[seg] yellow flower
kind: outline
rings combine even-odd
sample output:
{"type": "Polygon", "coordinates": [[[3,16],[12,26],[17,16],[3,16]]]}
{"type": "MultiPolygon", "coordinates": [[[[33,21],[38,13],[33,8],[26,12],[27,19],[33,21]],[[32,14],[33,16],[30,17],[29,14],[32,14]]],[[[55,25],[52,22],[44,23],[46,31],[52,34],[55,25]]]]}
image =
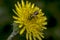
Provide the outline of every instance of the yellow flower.
{"type": "Polygon", "coordinates": [[[44,38],[43,34],[43,30],[47,28],[44,26],[48,23],[46,21],[47,19],[45,15],[44,17],[44,14],[39,7],[38,7],[33,4],[31,4],[31,2],[26,1],[26,3],[23,2],[25,1],[21,0],[21,5],[18,1],[16,5],[15,3],[16,12],[13,8],[14,13],[18,16],[14,16],[12,17],[16,20],[14,20],[15,23],[19,23],[18,27],[23,29],[19,30],[21,32],[18,34],[22,35],[24,32],[25,30],[26,32],[26,39],[29,40],[27,39],[32,40],[32,36],[34,40],[36,40],[36,38],[40,40],[43,40],[40,38],[44,38]]]}

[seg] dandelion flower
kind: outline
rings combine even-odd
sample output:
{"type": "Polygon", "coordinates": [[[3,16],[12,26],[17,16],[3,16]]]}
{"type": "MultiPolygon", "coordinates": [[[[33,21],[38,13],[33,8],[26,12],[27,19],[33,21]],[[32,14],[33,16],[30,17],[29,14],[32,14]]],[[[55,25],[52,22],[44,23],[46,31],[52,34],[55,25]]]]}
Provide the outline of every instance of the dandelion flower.
{"type": "Polygon", "coordinates": [[[19,23],[18,27],[23,29],[19,30],[19,34],[21,35],[25,32],[23,31],[26,31],[26,40],[34,40],[32,39],[36,40],[37,39],[42,40],[42,38],[44,38],[43,34],[43,30],[47,28],[44,26],[48,23],[46,21],[47,19],[45,15],[44,17],[44,14],[40,8],[36,6],[35,6],[34,2],[32,5],[31,2],[26,1],[26,2],[25,4],[23,0],[21,0],[21,5],[18,1],[16,5],[15,3],[15,6],[16,10],[13,9],[13,12],[18,16],[14,16],[12,17],[16,20],[14,20],[15,23],[19,23]]]}

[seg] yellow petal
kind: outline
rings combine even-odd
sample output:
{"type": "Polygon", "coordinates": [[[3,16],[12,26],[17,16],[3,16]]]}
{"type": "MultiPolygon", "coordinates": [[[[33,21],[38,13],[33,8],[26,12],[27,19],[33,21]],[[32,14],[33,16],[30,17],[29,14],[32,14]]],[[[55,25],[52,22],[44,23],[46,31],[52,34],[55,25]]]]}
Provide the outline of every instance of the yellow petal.
{"type": "Polygon", "coordinates": [[[18,17],[14,16],[13,17],[14,19],[18,19],[18,17]]]}
{"type": "Polygon", "coordinates": [[[32,4],[31,8],[34,8],[34,4],[32,4]]]}
{"type": "Polygon", "coordinates": [[[31,1],[28,5],[28,7],[31,7],[31,1]]]}
{"type": "Polygon", "coordinates": [[[23,27],[20,32],[20,35],[22,35],[25,30],[25,27],[23,27]]]}
{"type": "Polygon", "coordinates": [[[48,29],[46,27],[42,27],[42,29],[48,29]]]}
{"type": "Polygon", "coordinates": [[[18,1],[17,3],[20,10],[21,9],[21,5],[18,1]]]}
{"type": "Polygon", "coordinates": [[[40,36],[39,37],[38,33],[36,37],[40,40],[42,40],[40,36]]]}
{"type": "Polygon", "coordinates": [[[17,12],[13,9],[12,9],[14,13],[18,16],[19,16],[17,12]]]}
{"type": "Polygon", "coordinates": [[[22,4],[22,7],[24,7],[24,2],[25,1],[21,0],[22,4]]]}
{"type": "Polygon", "coordinates": [[[30,32],[29,35],[29,39],[32,40],[32,37],[30,32]]]}
{"type": "Polygon", "coordinates": [[[16,3],[15,5],[16,11],[20,10],[19,9],[16,3]]]}
{"type": "Polygon", "coordinates": [[[19,24],[19,28],[22,28],[23,27],[22,23],[20,26],[19,24]]]}
{"type": "Polygon", "coordinates": [[[28,1],[26,1],[26,8],[28,8],[28,1]]]}
{"type": "Polygon", "coordinates": [[[33,39],[36,40],[36,39],[33,35],[33,39]]]}
{"type": "Polygon", "coordinates": [[[43,38],[44,38],[43,33],[39,32],[37,33],[43,38]]]}
{"type": "Polygon", "coordinates": [[[15,3],[15,7],[18,14],[20,15],[21,11],[15,3]]]}
{"type": "Polygon", "coordinates": [[[16,23],[21,23],[18,21],[13,21],[16,23]]]}
{"type": "Polygon", "coordinates": [[[45,22],[41,25],[47,25],[47,22],[45,22]]]}
{"type": "Polygon", "coordinates": [[[28,40],[28,33],[26,33],[26,39],[28,40]]]}
{"type": "Polygon", "coordinates": [[[36,6],[33,11],[35,12],[36,10],[38,13],[39,8],[36,6]]]}

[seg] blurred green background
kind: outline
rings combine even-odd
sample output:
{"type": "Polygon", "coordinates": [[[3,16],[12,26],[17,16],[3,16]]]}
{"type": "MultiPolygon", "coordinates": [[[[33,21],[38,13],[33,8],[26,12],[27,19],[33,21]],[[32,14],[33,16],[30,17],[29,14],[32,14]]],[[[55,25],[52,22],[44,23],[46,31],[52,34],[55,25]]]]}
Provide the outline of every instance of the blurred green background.
{"type": "MultiPolygon", "coordinates": [[[[30,2],[35,3],[35,6],[36,4],[39,8],[40,7],[47,17],[48,21],[47,19],[48,24],[46,25],[47,29],[48,30],[44,30],[45,36],[44,34],[45,38],[42,40],[60,40],[60,1],[58,0],[28,0],[30,2]]],[[[15,15],[13,11],[11,10],[15,8],[14,5],[17,1],[21,2],[21,0],[0,0],[0,40],[6,40],[11,33],[13,29],[12,30],[13,25],[12,27],[13,20],[12,16],[15,15]]],[[[14,40],[26,40],[25,37],[25,33],[22,35],[20,37],[18,33],[13,39],[14,40]]],[[[23,0],[25,1],[27,0],[25,0],[23,0]]]]}

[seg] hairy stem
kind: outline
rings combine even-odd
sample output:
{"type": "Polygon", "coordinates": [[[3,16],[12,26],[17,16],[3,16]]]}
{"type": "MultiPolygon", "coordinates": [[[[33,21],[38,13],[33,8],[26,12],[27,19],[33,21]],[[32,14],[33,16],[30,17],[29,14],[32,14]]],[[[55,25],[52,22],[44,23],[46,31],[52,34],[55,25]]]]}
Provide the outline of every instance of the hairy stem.
{"type": "Polygon", "coordinates": [[[13,37],[17,35],[19,32],[19,30],[17,26],[19,25],[15,23],[13,23],[13,30],[9,37],[8,36],[7,40],[13,40],[13,37]]]}

